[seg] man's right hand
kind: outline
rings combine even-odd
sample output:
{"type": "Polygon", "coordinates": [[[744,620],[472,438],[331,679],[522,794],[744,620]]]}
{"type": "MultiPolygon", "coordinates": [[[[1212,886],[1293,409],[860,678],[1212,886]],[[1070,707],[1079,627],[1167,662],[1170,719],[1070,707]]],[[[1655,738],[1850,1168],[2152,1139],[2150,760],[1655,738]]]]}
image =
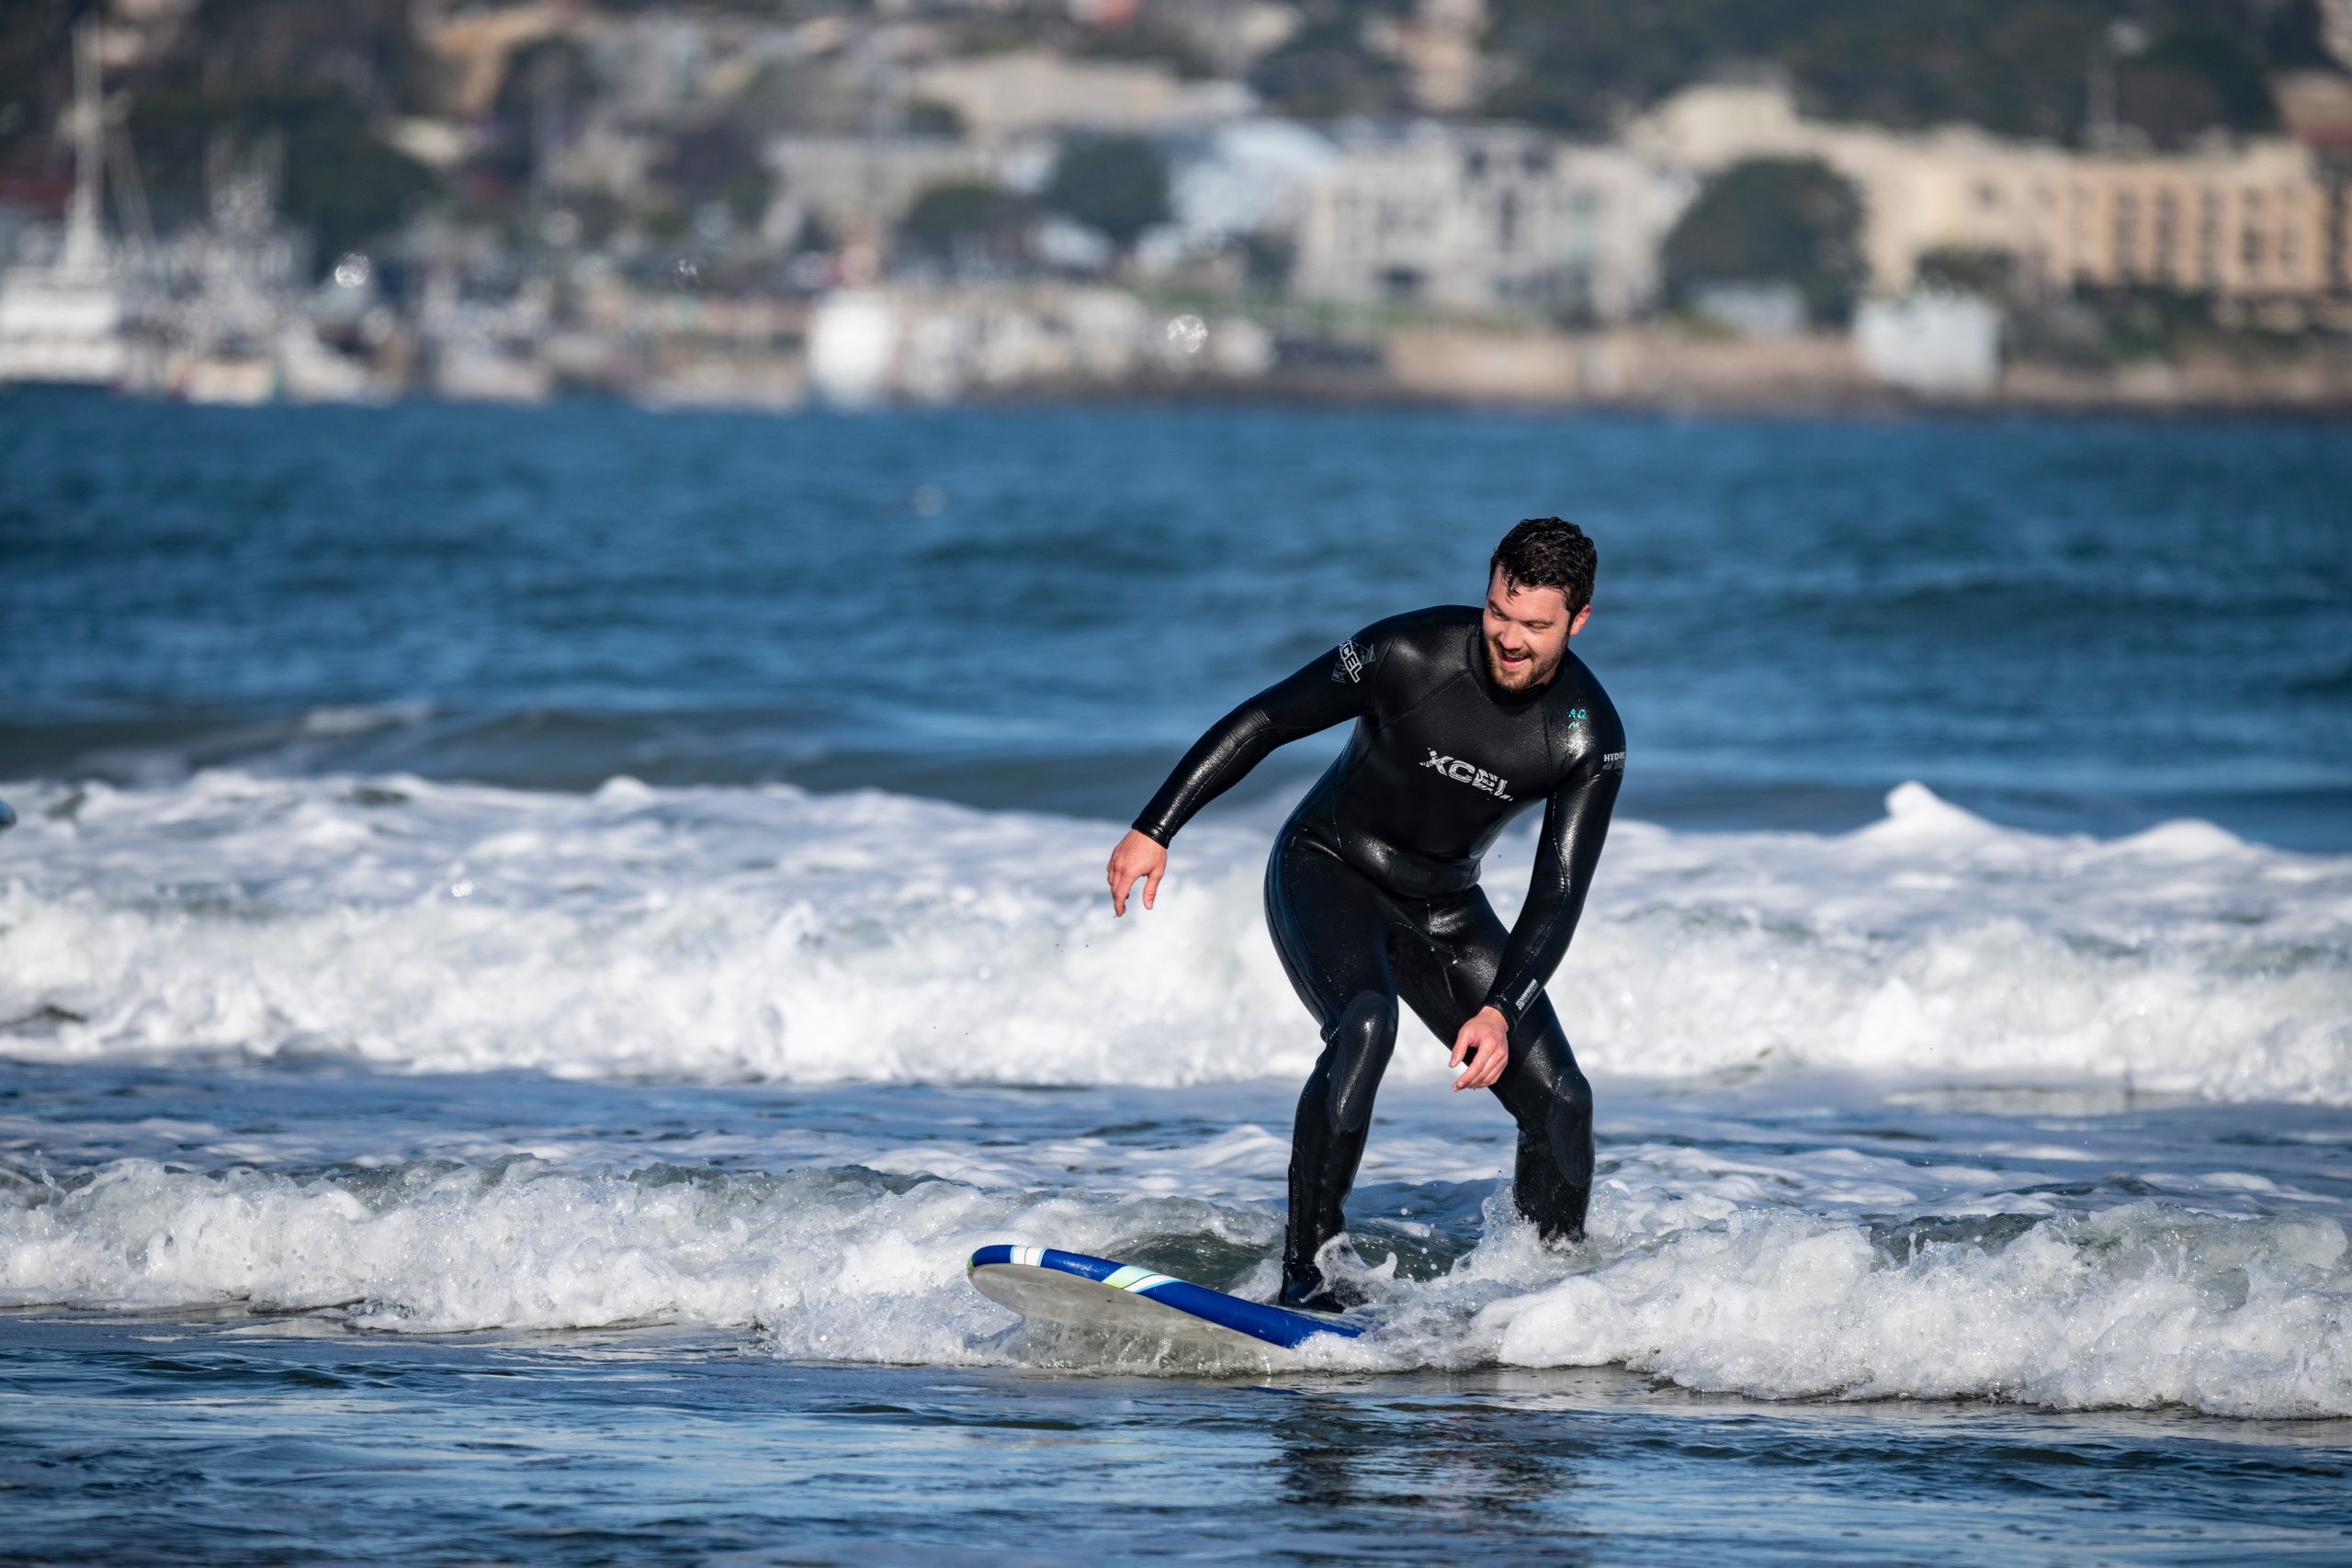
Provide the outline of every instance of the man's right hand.
{"type": "Polygon", "coordinates": [[[1157,890],[1167,866],[1167,848],[1138,830],[1130,829],[1116,846],[1109,861],[1107,877],[1111,888],[1115,918],[1124,914],[1136,881],[1144,880],[1143,907],[1148,909],[1154,907],[1157,890]]]}

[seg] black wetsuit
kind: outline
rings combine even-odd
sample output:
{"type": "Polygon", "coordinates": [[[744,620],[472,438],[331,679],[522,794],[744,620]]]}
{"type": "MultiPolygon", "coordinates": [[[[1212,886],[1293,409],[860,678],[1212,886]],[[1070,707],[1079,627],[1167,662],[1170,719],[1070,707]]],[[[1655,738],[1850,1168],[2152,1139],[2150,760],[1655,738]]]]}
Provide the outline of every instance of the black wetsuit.
{"type": "Polygon", "coordinates": [[[1547,1239],[1581,1235],[1593,1170],[1590,1092],[1542,987],[1566,951],[1605,838],[1624,767],[1623,729],[1604,691],[1572,652],[1547,685],[1527,694],[1502,691],[1488,673],[1479,609],[1447,605],[1383,620],[1228,714],[1195,743],[1134,825],[1164,845],[1191,817],[1281,745],[1353,718],[1349,747],[1288,818],[1270,856],[1265,888],[1268,922],[1291,982],[1321,1025],[1326,1047],[1298,1104],[1290,1171],[1283,1300],[1331,1307],[1315,1257],[1344,1226],[1342,1206],[1363,1156],[1377,1085],[1393,1049],[1400,996],[1449,1049],[1462,1025],[1485,1006],[1496,1007],[1510,1025],[1510,1062],[1494,1089],[1519,1124],[1516,1202],[1547,1239]],[[1477,885],[1482,857],[1508,822],[1540,801],[1546,812],[1530,892],[1515,925],[1507,932],[1477,885]]]}

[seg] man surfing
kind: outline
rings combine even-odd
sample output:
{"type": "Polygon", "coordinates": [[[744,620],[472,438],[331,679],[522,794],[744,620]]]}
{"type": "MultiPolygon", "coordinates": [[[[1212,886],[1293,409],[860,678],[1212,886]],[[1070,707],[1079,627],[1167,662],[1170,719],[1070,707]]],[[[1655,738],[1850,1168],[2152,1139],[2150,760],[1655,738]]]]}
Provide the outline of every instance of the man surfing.
{"type": "Polygon", "coordinates": [[[1519,523],[1493,552],[1484,609],[1440,605],[1380,621],[1224,716],[1190,750],[1114,850],[1107,870],[1116,916],[1140,880],[1151,908],[1175,832],[1279,746],[1352,718],[1351,743],[1283,824],[1267,864],[1264,907],[1277,952],[1298,996],[1318,1021],[1325,1047],[1299,1101],[1294,1130],[1281,1303],[1327,1314],[1345,1307],[1326,1274],[1326,1249],[1344,1230],[1343,1206],[1363,1154],[1376,1089],[1394,1047],[1400,996],[1440,1040],[1452,1039],[1456,1089],[1491,1088],[1517,1122],[1516,1204],[1547,1242],[1582,1235],[1593,1170],[1590,1091],[1542,987],[1566,952],[1602,847],[1623,777],[1625,746],[1620,719],[1601,686],[1567,645],[1589,620],[1597,552],[1576,525],[1547,517],[1519,523]],[[1515,924],[1506,931],[1477,885],[1483,856],[1510,820],[1541,801],[1545,810],[1531,887],[1515,924]]]}

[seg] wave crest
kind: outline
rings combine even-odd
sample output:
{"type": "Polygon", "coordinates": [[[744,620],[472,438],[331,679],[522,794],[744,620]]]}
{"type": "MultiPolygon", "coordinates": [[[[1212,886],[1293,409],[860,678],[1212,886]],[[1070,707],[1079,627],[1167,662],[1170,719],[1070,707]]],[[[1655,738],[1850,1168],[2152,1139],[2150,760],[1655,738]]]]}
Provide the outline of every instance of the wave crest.
{"type": "MultiPolygon", "coordinates": [[[[934,1364],[1069,1361],[1068,1347],[1032,1345],[964,1280],[963,1259],[989,1241],[1040,1242],[1125,1258],[1146,1246],[1227,1259],[1242,1291],[1271,1293],[1280,1223],[1264,1206],[1232,1201],[992,1188],[849,1168],[752,1175],[669,1168],[575,1172],[519,1156],[476,1167],[443,1161],[306,1177],[243,1169],[204,1176],[144,1160],[119,1160],[71,1188],[27,1184],[0,1196],[0,1303],[143,1309],[230,1303],[386,1332],[591,1328],[661,1323],[757,1328],[774,1352],[803,1359],[934,1364]]],[[[1973,1236],[1923,1245],[1849,1222],[1749,1207],[1720,1214],[1607,1190],[1596,1196],[1590,1242],[1566,1259],[1539,1247],[1500,1191],[1487,1201],[1487,1238],[1437,1279],[1400,1278],[1393,1257],[1354,1272],[1385,1322],[1363,1340],[1312,1345],[1310,1361],[1339,1371],[1623,1364],[1693,1388],[1772,1397],[1984,1397],[2064,1408],[2184,1406],[2236,1416],[2352,1416],[2352,1277],[2344,1229],[2326,1216],[2221,1217],[2143,1201],[2083,1215],[1976,1222],[1973,1236]]],[[[1116,1370],[1191,1372],[1197,1367],[1128,1359],[1116,1370]]]]}
{"type": "MultiPolygon", "coordinates": [[[[1306,1072],[1318,1043],[1275,964],[1257,908],[1263,836],[1207,823],[1186,831],[1158,911],[1110,920],[1099,873],[1114,829],[871,793],[816,797],[790,788],[662,790],[618,779],[591,796],[531,794],[394,778],[281,780],[213,772],[168,788],[17,791],[28,820],[0,848],[0,1052],[67,1059],[113,1053],[326,1053],[419,1070],[529,1067],[565,1075],[1178,1085],[1306,1072]]],[[[1675,1077],[1792,1065],[1955,1077],[2093,1077],[2205,1097],[2352,1102],[2352,858],[2290,855],[2188,821],[2109,842],[1999,829],[1906,784],[1881,822],[1847,835],[1678,833],[1634,821],[1617,826],[1576,947],[1552,988],[1583,1061],[1600,1072],[1675,1077]]],[[[1525,884],[1523,835],[1493,856],[1490,886],[1507,914],[1525,884]]],[[[1399,1053],[1398,1071],[1434,1077],[1442,1061],[1425,1046],[1399,1053]]]]}

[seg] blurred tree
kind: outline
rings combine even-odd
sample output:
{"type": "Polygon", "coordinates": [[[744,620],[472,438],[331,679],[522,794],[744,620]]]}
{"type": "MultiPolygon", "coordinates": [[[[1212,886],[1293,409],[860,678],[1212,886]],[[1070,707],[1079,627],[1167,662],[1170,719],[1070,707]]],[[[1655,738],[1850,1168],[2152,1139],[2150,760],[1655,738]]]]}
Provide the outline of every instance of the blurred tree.
{"type": "Polygon", "coordinates": [[[1141,136],[1081,135],[1065,141],[1044,198],[1045,205],[1105,234],[1123,250],[1132,245],[1144,230],[1169,217],[1169,171],[1165,158],[1156,144],[1141,136]]]}
{"type": "Polygon", "coordinates": [[[287,146],[281,208],[289,218],[310,230],[315,243],[315,261],[322,271],[332,266],[334,257],[377,237],[401,221],[411,200],[435,189],[435,178],[426,166],[373,140],[358,106],[344,95],[329,90],[292,96],[268,116],[285,134],[287,146]]]}
{"type": "Polygon", "coordinates": [[[1311,119],[1400,114],[1410,108],[1403,75],[1396,62],[1372,51],[1365,44],[1366,28],[1376,13],[1406,9],[1395,4],[1316,0],[1306,8],[1306,23],[1289,39],[1257,63],[1250,73],[1250,85],[1271,107],[1286,115],[1311,119]]]}
{"type": "Polygon", "coordinates": [[[1288,287],[1295,265],[1296,245],[1293,237],[1280,232],[1261,231],[1243,235],[1240,239],[1245,256],[1246,278],[1250,285],[1278,292],[1288,287]]]}
{"type": "Polygon", "coordinates": [[[176,46],[176,68],[197,70],[209,86],[238,85],[255,88],[337,87],[368,117],[422,107],[424,91],[437,64],[418,40],[411,0],[203,0],[176,46]]]}
{"type": "Polygon", "coordinates": [[[2006,252],[1959,247],[1939,247],[1922,254],[1917,265],[1919,281],[1928,287],[1973,294],[2006,307],[2017,299],[2017,258],[2006,252]]]}
{"type": "Polygon", "coordinates": [[[2118,72],[2119,120],[2143,131],[2160,146],[2179,146],[2212,126],[2254,131],[2276,130],[2278,120],[2262,61],[2245,44],[2223,28],[2196,24],[2167,34],[2144,54],[2121,65],[2118,72]]]}
{"type": "MultiPolygon", "coordinates": [[[[430,61],[416,41],[409,0],[204,0],[168,49],[130,66],[111,64],[105,74],[107,91],[141,100],[159,94],[181,99],[247,97],[286,104],[296,111],[334,93],[367,120],[414,107],[430,61]]],[[[75,17],[102,9],[91,0],[6,0],[0,4],[0,175],[70,164],[70,151],[58,137],[72,92],[70,35],[75,17]]],[[[150,17],[153,6],[110,7],[119,19],[150,17]]],[[[284,128],[290,144],[300,131],[290,124],[284,128]]]]}
{"type": "Polygon", "coordinates": [[[1752,53],[1728,28],[1734,8],[1724,0],[1655,0],[1640,5],[1611,4],[1609,0],[1492,0],[1486,51],[1505,71],[1486,106],[1488,113],[1587,134],[1605,134],[1618,119],[1701,76],[1716,62],[1752,53]]]}
{"type": "Polygon", "coordinates": [[[911,135],[961,138],[966,129],[963,114],[955,106],[936,100],[918,97],[909,102],[904,112],[904,130],[911,135]]]}
{"type": "Polygon", "coordinates": [[[217,136],[245,146],[270,131],[279,133],[285,149],[279,209],[312,236],[314,266],[322,273],[341,253],[359,247],[401,221],[408,201],[436,187],[432,171],[374,140],[359,106],[339,89],[312,87],[272,90],[156,91],[138,102],[130,121],[130,138],[160,222],[189,220],[202,212],[206,156],[217,136]]]}
{"type": "Polygon", "coordinates": [[[61,109],[71,97],[71,37],[76,7],[70,0],[14,0],[0,8],[0,173],[31,177],[46,172],[53,179],[71,181],[70,170],[63,169],[62,145],[52,147],[51,140],[61,109]],[[60,167],[44,171],[41,165],[54,162],[60,167]]]}
{"type": "Polygon", "coordinates": [[[997,186],[975,182],[952,182],[932,186],[921,193],[899,227],[901,240],[921,254],[958,261],[1014,259],[1024,245],[1026,231],[1034,214],[1031,204],[1013,192],[997,186]]]}
{"type": "Polygon", "coordinates": [[[2112,22],[2126,12],[2160,42],[2120,73],[2125,123],[2140,113],[2161,122],[2142,127],[2159,140],[2177,139],[2186,119],[2253,130],[2272,123],[2266,73],[2331,65],[2320,40],[2320,0],[2139,0],[2128,7],[2109,0],[1490,0],[1493,19],[1485,48],[1505,72],[1485,111],[1588,134],[1606,134],[1622,117],[1729,65],[1773,65],[1786,72],[1811,112],[1902,128],[1965,119],[2007,134],[2075,141],[2085,133],[2090,63],[2112,22]]]}
{"type": "Polygon", "coordinates": [[[2352,70],[2352,61],[2337,59],[2325,41],[2326,20],[2323,6],[2325,0],[2285,0],[2269,7],[2264,24],[2259,54],[2273,70],[2352,70]]]}
{"type": "Polygon", "coordinates": [[[1847,321],[1865,274],[1859,242],[1862,206],[1854,186],[1818,160],[1763,159],[1736,164],[1711,182],[1666,239],[1663,262],[1668,299],[1686,305],[1695,290],[1708,284],[1786,282],[1798,288],[1815,323],[1833,323],[1847,321]]]}
{"type": "Polygon", "coordinates": [[[752,141],[731,121],[722,120],[680,134],[650,172],[688,208],[721,201],[738,223],[754,223],[763,212],[773,186],[773,177],[752,141]]]}

